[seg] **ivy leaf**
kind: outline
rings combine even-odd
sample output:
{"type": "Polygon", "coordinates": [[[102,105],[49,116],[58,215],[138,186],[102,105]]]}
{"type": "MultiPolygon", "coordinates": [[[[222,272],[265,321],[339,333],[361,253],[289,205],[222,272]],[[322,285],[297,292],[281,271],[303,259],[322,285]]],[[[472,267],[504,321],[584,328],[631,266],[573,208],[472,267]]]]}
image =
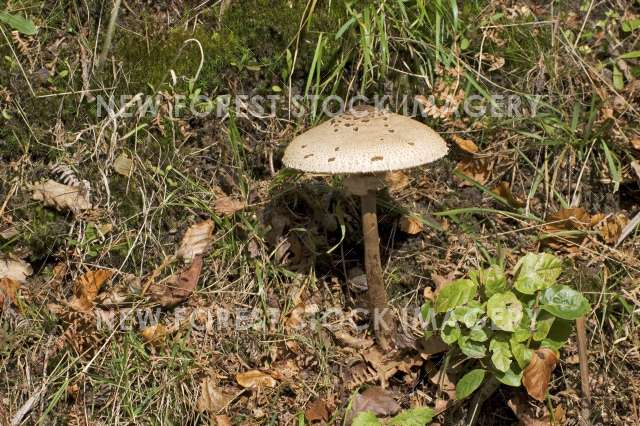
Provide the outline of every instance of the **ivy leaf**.
{"type": "Polygon", "coordinates": [[[453,311],[452,316],[455,320],[460,322],[464,324],[467,328],[472,328],[477,323],[480,316],[484,313],[483,309],[479,307],[459,306],[453,311]]]}
{"type": "Polygon", "coordinates": [[[442,313],[455,308],[464,304],[471,300],[476,295],[477,287],[475,283],[468,279],[461,279],[445,284],[440,290],[437,295],[435,306],[436,312],[442,313]]]}
{"type": "Polygon", "coordinates": [[[509,342],[505,338],[497,338],[492,339],[489,346],[489,349],[492,353],[491,360],[496,369],[502,372],[506,372],[510,367],[512,354],[510,348],[509,342]]]}
{"type": "Polygon", "coordinates": [[[474,341],[479,342],[484,342],[488,340],[489,336],[489,334],[485,328],[481,327],[475,327],[469,330],[469,338],[474,341]]]}
{"type": "Polygon", "coordinates": [[[416,407],[418,408],[409,409],[404,411],[392,418],[389,422],[390,425],[399,426],[424,426],[431,422],[434,416],[434,412],[431,408],[425,407],[416,407]]]}
{"type": "Polygon", "coordinates": [[[457,325],[455,321],[449,321],[444,324],[440,334],[442,341],[448,345],[450,345],[457,341],[461,334],[460,328],[457,325]]]}
{"type": "Polygon", "coordinates": [[[458,339],[458,345],[461,351],[467,356],[471,358],[481,358],[485,357],[486,353],[486,346],[483,344],[475,341],[471,339],[469,335],[461,335],[458,339]]]}
{"type": "Polygon", "coordinates": [[[490,297],[495,294],[506,291],[508,288],[506,275],[503,268],[499,265],[491,265],[489,268],[481,269],[470,274],[472,279],[476,284],[484,286],[484,290],[487,297],[490,297]]]}
{"type": "Polygon", "coordinates": [[[366,412],[361,412],[355,417],[353,421],[352,426],[375,426],[382,425],[381,421],[377,418],[373,412],[369,411],[364,411],[366,412]]]}
{"type": "Polygon", "coordinates": [[[574,320],[586,314],[590,309],[589,301],[579,292],[565,285],[558,285],[547,289],[543,294],[540,300],[541,308],[558,317],[567,320],[574,320]]]}
{"type": "Polygon", "coordinates": [[[461,400],[467,397],[473,393],[482,383],[486,374],[486,370],[482,369],[474,369],[461,378],[456,385],[456,399],[461,400]]]}
{"type": "Polygon", "coordinates": [[[501,330],[514,332],[521,321],[523,316],[523,306],[514,293],[510,292],[494,294],[487,302],[487,314],[497,328],[501,330]]]}
{"type": "Polygon", "coordinates": [[[553,324],[555,320],[554,316],[547,312],[541,312],[536,319],[536,323],[535,330],[533,334],[533,340],[538,341],[542,341],[547,335],[553,324]]]}
{"type": "Polygon", "coordinates": [[[515,280],[514,287],[523,294],[533,294],[537,291],[550,287],[554,284],[561,272],[562,263],[560,259],[553,255],[548,253],[541,253],[539,254],[529,253],[519,260],[514,269],[515,280]]]}
{"type": "Polygon", "coordinates": [[[573,324],[571,321],[557,318],[554,322],[546,338],[541,341],[540,347],[550,348],[557,351],[567,342],[568,338],[572,331],[573,324]]]}
{"type": "Polygon", "coordinates": [[[23,34],[28,35],[33,35],[37,34],[38,30],[32,21],[21,16],[17,14],[11,14],[6,11],[0,11],[0,21],[6,24],[15,30],[23,34]]]}
{"type": "Polygon", "coordinates": [[[524,342],[528,340],[531,336],[531,317],[529,314],[530,310],[528,308],[524,308],[523,317],[520,323],[516,329],[513,333],[511,339],[517,342],[524,342]]]}
{"type": "Polygon", "coordinates": [[[511,351],[517,363],[520,368],[525,368],[529,364],[533,351],[526,346],[522,343],[516,341],[512,338],[510,342],[511,346],[511,351]]]}
{"type": "Polygon", "coordinates": [[[514,387],[518,387],[521,385],[521,381],[523,376],[523,371],[519,369],[517,372],[510,368],[506,372],[496,371],[495,374],[496,378],[502,383],[506,385],[514,387]]]}

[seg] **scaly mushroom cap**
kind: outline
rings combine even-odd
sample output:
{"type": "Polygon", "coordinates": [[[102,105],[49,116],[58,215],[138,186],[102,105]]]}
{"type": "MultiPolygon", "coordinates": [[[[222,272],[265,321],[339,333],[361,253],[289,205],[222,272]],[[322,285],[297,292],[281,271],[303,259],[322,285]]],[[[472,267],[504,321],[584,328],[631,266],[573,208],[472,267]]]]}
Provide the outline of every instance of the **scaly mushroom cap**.
{"type": "Polygon", "coordinates": [[[351,112],[346,112],[319,125],[296,137],[285,150],[283,162],[288,167],[308,172],[327,174],[346,174],[382,172],[409,168],[432,162],[446,155],[448,150],[446,143],[435,131],[420,122],[404,116],[376,109],[372,107],[362,107],[351,112]]]}

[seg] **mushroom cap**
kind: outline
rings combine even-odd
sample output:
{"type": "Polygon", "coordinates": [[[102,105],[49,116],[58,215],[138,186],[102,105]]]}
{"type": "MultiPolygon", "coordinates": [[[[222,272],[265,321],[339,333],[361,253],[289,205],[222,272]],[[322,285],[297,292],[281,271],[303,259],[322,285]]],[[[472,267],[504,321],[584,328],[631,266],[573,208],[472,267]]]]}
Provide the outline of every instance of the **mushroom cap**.
{"type": "Polygon", "coordinates": [[[446,155],[449,150],[444,140],[431,128],[411,118],[370,107],[363,107],[344,113],[325,122],[296,137],[285,150],[283,162],[288,167],[308,172],[326,174],[346,174],[382,172],[410,168],[432,162],[446,155]]]}

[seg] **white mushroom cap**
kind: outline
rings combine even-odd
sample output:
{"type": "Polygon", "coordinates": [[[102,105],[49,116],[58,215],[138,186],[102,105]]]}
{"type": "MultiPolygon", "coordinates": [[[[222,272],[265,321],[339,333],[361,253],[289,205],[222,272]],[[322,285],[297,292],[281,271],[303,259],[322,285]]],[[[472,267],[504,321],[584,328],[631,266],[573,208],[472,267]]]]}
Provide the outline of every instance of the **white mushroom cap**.
{"type": "Polygon", "coordinates": [[[365,107],[344,113],[321,124],[296,137],[285,150],[283,162],[288,167],[308,172],[327,174],[347,174],[380,172],[410,168],[432,162],[446,155],[448,151],[445,141],[433,130],[420,122],[404,116],[376,109],[372,107],[365,107]]]}

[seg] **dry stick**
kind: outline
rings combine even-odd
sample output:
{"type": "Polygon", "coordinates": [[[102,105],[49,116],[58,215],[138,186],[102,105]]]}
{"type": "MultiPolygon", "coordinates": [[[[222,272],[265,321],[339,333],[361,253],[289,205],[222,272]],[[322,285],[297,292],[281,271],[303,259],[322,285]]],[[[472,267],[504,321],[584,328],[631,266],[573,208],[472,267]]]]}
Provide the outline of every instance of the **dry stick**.
{"type": "Polygon", "coordinates": [[[105,37],[104,45],[100,55],[98,59],[97,66],[100,67],[105,61],[111,46],[113,36],[121,3],[121,0],[115,0],[107,30],[105,37]]]}
{"type": "Polygon", "coordinates": [[[376,190],[369,190],[365,195],[361,196],[362,208],[362,222],[365,252],[365,266],[367,279],[369,303],[373,319],[374,331],[381,347],[385,350],[389,350],[393,348],[392,340],[389,333],[393,328],[393,320],[387,309],[388,300],[384,284],[381,263],[377,217],[376,208],[376,190]],[[378,325],[377,316],[380,312],[382,315],[380,327],[378,325]]]}
{"type": "Polygon", "coordinates": [[[589,380],[588,359],[587,345],[586,326],[585,317],[579,317],[576,321],[577,336],[581,383],[581,387],[585,403],[582,414],[587,422],[590,417],[591,396],[589,380]]]}

